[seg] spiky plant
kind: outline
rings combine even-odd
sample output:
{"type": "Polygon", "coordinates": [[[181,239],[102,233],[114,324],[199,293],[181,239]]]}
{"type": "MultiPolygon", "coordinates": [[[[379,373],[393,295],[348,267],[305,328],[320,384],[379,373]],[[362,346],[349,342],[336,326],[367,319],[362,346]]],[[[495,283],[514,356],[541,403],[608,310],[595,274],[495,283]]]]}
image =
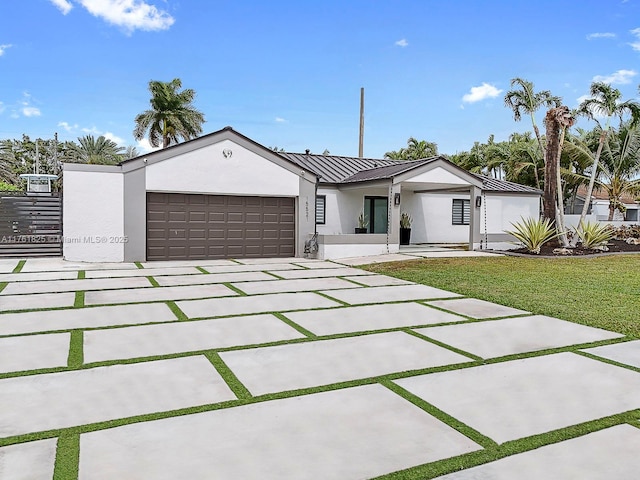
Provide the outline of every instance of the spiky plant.
{"type": "Polygon", "coordinates": [[[543,219],[531,218],[525,219],[521,217],[521,221],[516,223],[511,223],[516,230],[510,231],[505,231],[505,233],[512,235],[521,243],[528,252],[536,254],[540,254],[540,250],[542,246],[549,241],[559,236],[559,235],[550,219],[543,219]]]}
{"type": "Polygon", "coordinates": [[[596,222],[590,222],[581,222],[579,228],[575,229],[577,234],[583,247],[587,249],[601,249],[606,246],[609,241],[614,237],[614,230],[607,225],[596,222]]]}

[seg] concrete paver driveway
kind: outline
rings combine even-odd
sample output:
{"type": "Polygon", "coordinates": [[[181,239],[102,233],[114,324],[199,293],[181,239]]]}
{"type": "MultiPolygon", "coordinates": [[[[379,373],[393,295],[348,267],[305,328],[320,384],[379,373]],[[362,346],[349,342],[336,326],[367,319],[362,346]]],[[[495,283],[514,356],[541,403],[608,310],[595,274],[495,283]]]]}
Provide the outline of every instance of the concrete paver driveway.
{"type": "Polygon", "coordinates": [[[517,478],[636,479],[640,466],[640,343],[618,334],[459,296],[455,293],[401,281],[332,262],[292,258],[84,265],[55,259],[7,260],[0,261],[0,479],[190,479],[350,479],[384,478],[510,479],[517,478]]]}

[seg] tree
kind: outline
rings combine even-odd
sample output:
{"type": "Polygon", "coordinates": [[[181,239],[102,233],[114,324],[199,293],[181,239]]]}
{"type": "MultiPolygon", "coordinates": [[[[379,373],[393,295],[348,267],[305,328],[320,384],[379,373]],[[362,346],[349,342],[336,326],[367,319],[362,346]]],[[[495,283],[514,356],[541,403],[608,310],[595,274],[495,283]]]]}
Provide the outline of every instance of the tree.
{"type": "Polygon", "coordinates": [[[561,106],[549,109],[545,117],[547,147],[545,153],[544,205],[543,216],[551,222],[555,221],[559,236],[564,246],[569,246],[564,229],[564,198],[560,175],[560,160],[566,129],[571,127],[575,122],[573,115],[567,106],[561,106]]]}
{"type": "Polygon", "coordinates": [[[601,129],[597,150],[594,157],[593,164],[591,168],[591,174],[586,194],[585,201],[581,214],[579,224],[583,223],[587,213],[592,196],[593,189],[598,173],[598,165],[601,154],[609,133],[611,119],[615,116],[620,119],[620,126],[622,126],[623,118],[627,114],[631,116],[630,127],[635,127],[640,121],[640,104],[632,99],[621,103],[621,92],[617,89],[603,82],[593,82],[590,88],[590,94],[591,98],[584,100],[580,105],[578,110],[580,114],[585,116],[594,121],[601,129]],[[598,117],[606,117],[605,125],[603,128],[598,117]]]}
{"type": "MultiPolygon", "coordinates": [[[[18,181],[18,177],[17,173],[19,166],[19,162],[15,154],[11,140],[2,140],[0,143],[0,182],[2,182],[6,185],[15,185],[18,181]]],[[[7,188],[3,188],[3,190],[7,190],[7,188]]]]}
{"type": "Polygon", "coordinates": [[[128,146],[127,146],[123,154],[122,154],[124,159],[126,160],[134,158],[140,155],[140,153],[137,148],[137,147],[130,145],[128,146]]]}
{"type": "Polygon", "coordinates": [[[169,82],[155,81],[149,81],[150,101],[151,109],[145,111],[135,117],[136,126],[133,133],[136,140],[141,140],[148,134],[150,144],[154,147],[162,145],[163,149],[171,144],[179,143],[180,139],[189,140],[198,136],[202,133],[202,125],[204,121],[204,115],[192,105],[196,94],[193,89],[178,90],[183,86],[181,80],[177,78],[169,82]]]}
{"type": "Polygon", "coordinates": [[[81,163],[94,164],[116,164],[123,160],[122,152],[124,151],[124,148],[119,146],[113,141],[101,136],[96,139],[93,135],[87,135],[78,138],[79,145],[77,148],[78,158],[81,163]]]}
{"type": "MultiPolygon", "coordinates": [[[[597,177],[594,187],[607,193],[609,198],[609,210],[608,221],[613,220],[616,209],[624,214],[625,208],[620,198],[625,194],[636,195],[640,194],[640,135],[640,126],[631,127],[630,122],[625,122],[619,129],[611,131],[602,150],[597,177]]],[[[573,162],[592,163],[594,155],[593,151],[594,135],[589,135],[582,131],[582,135],[578,137],[571,137],[566,145],[566,150],[573,162]]],[[[575,173],[570,176],[577,183],[588,184],[591,176],[583,173],[575,173]]],[[[596,127],[595,134],[600,137],[599,129],[596,127]]]]}
{"type": "Polygon", "coordinates": [[[544,157],[545,147],[535,120],[535,113],[541,106],[550,107],[562,105],[560,97],[554,96],[547,90],[535,93],[533,83],[518,77],[511,80],[511,87],[513,88],[506,93],[504,99],[505,105],[513,111],[515,121],[520,121],[523,114],[528,114],[531,119],[533,129],[543,157],[544,157]],[[512,89],[516,86],[521,87],[518,89],[512,89]]]}
{"type": "Polygon", "coordinates": [[[437,143],[429,142],[423,140],[419,141],[413,137],[410,137],[407,142],[407,147],[400,148],[398,151],[389,151],[384,154],[384,158],[395,160],[418,160],[433,157],[438,155],[437,143]]]}

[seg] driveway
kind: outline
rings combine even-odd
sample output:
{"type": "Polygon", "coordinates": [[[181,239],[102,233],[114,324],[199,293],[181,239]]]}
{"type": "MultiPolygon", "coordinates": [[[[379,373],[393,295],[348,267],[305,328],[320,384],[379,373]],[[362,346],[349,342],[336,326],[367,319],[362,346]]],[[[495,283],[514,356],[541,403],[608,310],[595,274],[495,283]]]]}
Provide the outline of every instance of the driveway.
{"type": "Polygon", "coordinates": [[[35,479],[243,479],[365,479],[369,478],[524,479],[632,479],[640,468],[640,342],[615,333],[477,300],[336,263],[292,258],[110,264],[69,263],[58,259],[0,260],[0,479],[35,479]]]}

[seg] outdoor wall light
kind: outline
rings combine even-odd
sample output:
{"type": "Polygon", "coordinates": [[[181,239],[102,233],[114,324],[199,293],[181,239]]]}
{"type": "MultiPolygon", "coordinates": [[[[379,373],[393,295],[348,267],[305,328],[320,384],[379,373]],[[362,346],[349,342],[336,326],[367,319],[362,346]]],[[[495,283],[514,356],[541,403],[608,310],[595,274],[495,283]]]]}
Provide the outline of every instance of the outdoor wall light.
{"type": "Polygon", "coordinates": [[[476,196],[475,199],[475,204],[476,208],[480,208],[482,204],[482,197],[480,196],[476,196]]]}
{"type": "Polygon", "coordinates": [[[395,193],[394,196],[394,206],[400,206],[401,200],[401,198],[400,193],[395,193]]]}

